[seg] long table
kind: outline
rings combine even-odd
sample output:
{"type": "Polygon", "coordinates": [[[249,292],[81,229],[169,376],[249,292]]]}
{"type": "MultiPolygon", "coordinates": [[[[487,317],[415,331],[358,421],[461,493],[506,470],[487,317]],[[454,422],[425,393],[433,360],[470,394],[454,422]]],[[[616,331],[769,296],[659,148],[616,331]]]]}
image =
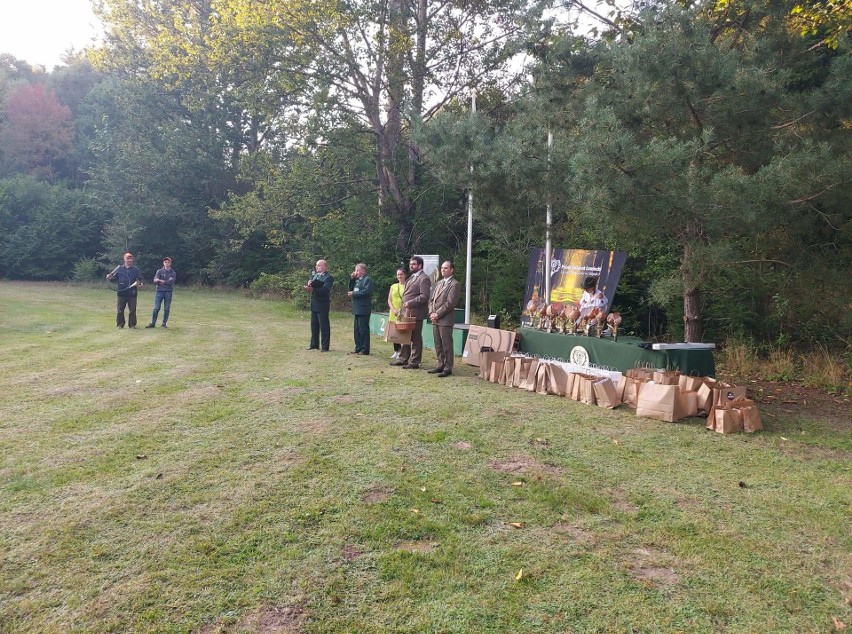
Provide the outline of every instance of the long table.
{"type": "Polygon", "coordinates": [[[617,370],[623,372],[636,367],[646,367],[676,369],[683,373],[705,376],[715,376],[715,364],[712,350],[689,350],[673,349],[657,351],[640,347],[644,342],[639,338],[622,336],[617,343],[608,338],[601,338],[551,333],[525,327],[521,327],[516,330],[520,336],[519,348],[522,352],[539,357],[547,357],[586,366],[593,366],[617,370]]]}

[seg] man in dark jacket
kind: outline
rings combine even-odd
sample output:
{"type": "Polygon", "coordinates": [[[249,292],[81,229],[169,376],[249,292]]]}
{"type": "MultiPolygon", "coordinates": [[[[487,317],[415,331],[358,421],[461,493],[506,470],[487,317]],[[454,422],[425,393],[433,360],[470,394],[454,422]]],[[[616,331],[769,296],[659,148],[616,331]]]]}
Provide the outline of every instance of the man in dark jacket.
{"type": "Polygon", "coordinates": [[[129,310],[127,324],[130,329],[134,329],[137,324],[136,310],[137,306],[137,288],[143,287],[143,280],[140,270],[133,264],[134,256],[128,252],[123,255],[124,263],[116,267],[111,273],[107,274],[107,279],[117,281],[118,286],[117,293],[117,305],[116,326],[123,329],[125,325],[125,317],[124,313],[125,307],[129,310]]]}
{"type": "Polygon", "coordinates": [[[165,257],[163,261],[163,267],[156,272],[153,281],[156,287],[155,299],[151,322],[145,328],[155,328],[161,304],[163,307],[163,313],[162,328],[167,328],[173,291],[176,279],[176,274],[172,267],[172,262],[170,257],[165,257]]]}
{"type": "Polygon", "coordinates": [[[367,266],[363,263],[358,263],[350,277],[348,296],[352,299],[352,313],[354,317],[354,330],[355,350],[349,354],[364,355],[370,355],[370,339],[369,322],[372,305],[371,298],[373,290],[373,282],[367,274],[367,266]]]}
{"type": "Polygon", "coordinates": [[[311,337],[309,350],[321,349],[324,352],[328,352],[330,344],[330,323],[329,319],[330,301],[330,294],[333,283],[333,277],[327,273],[327,262],[321,259],[316,262],[315,271],[304,289],[311,294],[311,337]],[[320,349],[320,340],[323,345],[320,349]]]}

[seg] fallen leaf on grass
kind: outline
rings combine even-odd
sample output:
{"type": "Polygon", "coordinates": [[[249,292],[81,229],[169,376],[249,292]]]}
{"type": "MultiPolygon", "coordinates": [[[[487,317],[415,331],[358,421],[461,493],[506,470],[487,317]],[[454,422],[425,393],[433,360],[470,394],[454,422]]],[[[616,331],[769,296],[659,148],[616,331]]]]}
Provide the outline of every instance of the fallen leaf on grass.
{"type": "Polygon", "coordinates": [[[435,504],[442,504],[442,500],[441,499],[433,498],[430,501],[435,504]]]}
{"type": "Polygon", "coordinates": [[[832,616],[832,620],[837,631],[838,630],[842,630],[846,627],[845,623],[835,616],[832,616]]]}
{"type": "Polygon", "coordinates": [[[524,572],[523,568],[519,569],[519,570],[515,576],[515,581],[519,581],[523,578],[524,574],[524,572]]]}
{"type": "Polygon", "coordinates": [[[423,492],[427,491],[426,490],[426,487],[422,487],[419,489],[423,492]]]}
{"type": "Polygon", "coordinates": [[[418,514],[420,513],[420,510],[417,508],[413,508],[412,511],[413,513],[418,514]]]}
{"type": "Polygon", "coordinates": [[[512,486],[514,486],[519,487],[524,485],[524,483],[520,481],[515,481],[517,482],[512,482],[512,486]]]}
{"type": "Polygon", "coordinates": [[[612,439],[613,444],[618,445],[621,443],[618,440],[614,439],[612,439]]]}
{"type": "Polygon", "coordinates": [[[143,454],[139,454],[135,456],[137,460],[142,460],[147,459],[147,455],[143,454]]]}
{"type": "Polygon", "coordinates": [[[263,377],[261,378],[265,381],[269,381],[271,379],[268,377],[263,377]]]}
{"type": "Polygon", "coordinates": [[[163,478],[163,473],[158,473],[155,479],[160,480],[163,478]]]}
{"type": "Polygon", "coordinates": [[[509,525],[517,529],[523,529],[525,525],[523,522],[510,522],[509,525]]]}
{"type": "Polygon", "coordinates": [[[787,441],[788,441],[788,438],[784,437],[779,437],[782,439],[780,440],[787,441]]]}

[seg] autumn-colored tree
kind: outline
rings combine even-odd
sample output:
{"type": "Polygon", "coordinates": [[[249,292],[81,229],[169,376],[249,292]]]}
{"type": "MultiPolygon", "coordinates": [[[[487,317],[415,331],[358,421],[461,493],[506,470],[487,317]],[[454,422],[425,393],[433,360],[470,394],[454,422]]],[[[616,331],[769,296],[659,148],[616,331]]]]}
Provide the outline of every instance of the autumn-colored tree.
{"type": "Polygon", "coordinates": [[[54,95],[46,90],[40,83],[19,85],[11,94],[6,109],[6,116],[0,131],[0,142],[4,149],[4,158],[8,169],[50,179],[55,178],[56,166],[70,153],[73,135],[70,110],[58,102],[54,95]]]}

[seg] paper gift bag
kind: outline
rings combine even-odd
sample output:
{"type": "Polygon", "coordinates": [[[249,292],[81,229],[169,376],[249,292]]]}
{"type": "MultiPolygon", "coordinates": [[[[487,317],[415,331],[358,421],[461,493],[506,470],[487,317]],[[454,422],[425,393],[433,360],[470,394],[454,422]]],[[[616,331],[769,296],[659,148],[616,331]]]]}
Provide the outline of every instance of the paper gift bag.
{"type": "Polygon", "coordinates": [[[581,380],[580,395],[579,401],[589,405],[596,405],[596,398],[594,388],[594,382],[597,377],[592,377],[588,375],[579,375],[581,380]]]}
{"type": "Polygon", "coordinates": [[[402,345],[411,344],[412,330],[399,330],[395,322],[388,322],[385,329],[384,341],[402,345]]]}
{"type": "Polygon", "coordinates": [[[571,372],[567,373],[566,381],[565,392],[564,396],[567,398],[571,398],[572,391],[573,391],[576,374],[571,372]]]}
{"type": "Polygon", "coordinates": [[[621,402],[618,397],[616,388],[609,377],[593,382],[593,387],[596,399],[596,404],[600,407],[613,409],[618,406],[621,402]]]}
{"type": "Polygon", "coordinates": [[[525,357],[520,357],[515,361],[514,379],[513,383],[514,387],[519,388],[525,387],[528,371],[533,361],[533,359],[525,357]]]}
{"type": "Polygon", "coordinates": [[[519,358],[511,356],[506,358],[505,362],[504,373],[501,383],[509,387],[514,387],[515,370],[518,359],[519,358]]]}
{"type": "Polygon", "coordinates": [[[479,359],[480,377],[485,380],[489,380],[491,364],[497,361],[502,361],[507,357],[509,353],[504,351],[490,351],[486,352],[480,352],[479,359]]]}
{"type": "MultiPolygon", "coordinates": [[[[741,398],[746,398],[746,388],[734,386],[722,382],[718,382],[713,385],[712,389],[711,406],[708,418],[712,418],[715,408],[728,409],[732,406],[734,400],[741,398]]],[[[708,419],[708,427],[710,422],[708,419]]]]}
{"type": "Polygon", "coordinates": [[[564,367],[558,364],[551,364],[549,371],[549,379],[548,392],[555,395],[564,397],[566,395],[566,391],[569,373],[564,367]]]}
{"type": "Polygon", "coordinates": [[[505,362],[505,358],[495,359],[497,360],[492,361],[489,367],[489,376],[488,381],[495,383],[499,383],[500,379],[502,375],[505,362]]]}
{"type": "Polygon", "coordinates": [[[743,425],[742,416],[739,410],[735,409],[731,409],[717,408],[714,412],[715,431],[722,434],[735,433],[742,431],[743,425]]]}
{"type": "Polygon", "coordinates": [[[677,421],[685,416],[679,389],[677,385],[662,385],[648,382],[642,385],[639,394],[636,412],[637,416],[642,416],[669,422],[677,421]]]}
{"type": "Polygon", "coordinates": [[[665,385],[679,385],[679,379],[681,375],[679,371],[675,370],[670,371],[666,370],[658,370],[653,373],[652,379],[655,383],[665,385]]]}
{"type": "MultiPolygon", "coordinates": [[[[520,380],[516,382],[516,387],[520,389],[526,389],[527,387],[528,380],[531,371],[535,371],[539,362],[538,359],[530,358],[526,358],[520,369],[520,380]]],[[[533,373],[533,381],[535,375],[533,373]]]]}
{"type": "Polygon", "coordinates": [[[622,402],[630,407],[634,409],[637,407],[640,390],[641,387],[647,383],[639,379],[632,377],[624,376],[623,378],[624,384],[622,388],[622,402]]]}
{"type": "Polygon", "coordinates": [[[550,376],[550,370],[551,364],[544,362],[540,362],[537,370],[536,379],[536,393],[546,395],[548,392],[550,376]]]}
{"type": "Polygon", "coordinates": [[[534,359],[528,370],[527,375],[525,386],[527,390],[531,392],[535,392],[537,387],[537,377],[538,369],[542,362],[541,363],[538,359],[534,359]]]}
{"type": "Polygon", "coordinates": [[[696,392],[690,391],[680,391],[679,387],[679,394],[682,402],[684,414],[685,417],[693,417],[698,415],[698,396],[696,392]]]}
{"type": "Polygon", "coordinates": [[[763,429],[761,417],[756,406],[753,405],[748,407],[738,408],[738,410],[741,414],[743,429],[746,433],[753,433],[763,429]]]}
{"type": "Polygon", "coordinates": [[[707,382],[703,382],[696,391],[697,397],[697,404],[699,413],[704,414],[708,414],[712,408],[713,389],[707,382]]]}
{"type": "Polygon", "coordinates": [[[570,390],[566,395],[566,397],[576,401],[580,401],[580,390],[582,379],[581,375],[578,373],[572,373],[573,378],[571,379],[570,390]]]}
{"type": "Polygon", "coordinates": [[[627,371],[626,375],[632,378],[636,378],[642,380],[652,380],[655,370],[648,368],[634,368],[627,371]]]}
{"type": "Polygon", "coordinates": [[[700,377],[681,374],[679,378],[678,385],[682,392],[698,392],[699,388],[704,385],[704,381],[700,377]]]}

